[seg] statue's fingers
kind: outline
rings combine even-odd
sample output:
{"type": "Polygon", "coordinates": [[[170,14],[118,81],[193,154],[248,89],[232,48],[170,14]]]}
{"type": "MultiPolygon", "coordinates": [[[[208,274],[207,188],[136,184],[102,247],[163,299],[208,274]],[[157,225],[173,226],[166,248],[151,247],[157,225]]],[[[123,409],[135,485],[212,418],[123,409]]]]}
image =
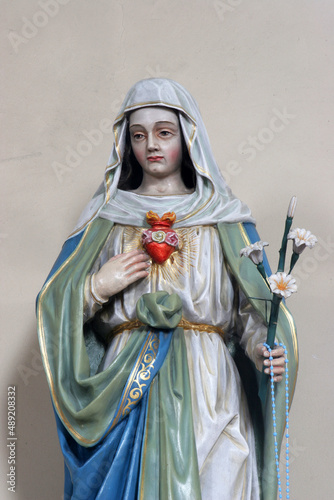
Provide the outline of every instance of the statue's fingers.
{"type": "Polygon", "coordinates": [[[284,349],[281,347],[277,347],[279,348],[276,348],[271,351],[271,355],[275,358],[282,357],[284,357],[284,349]]]}
{"type": "Polygon", "coordinates": [[[133,265],[134,265],[141,262],[146,262],[150,259],[149,255],[145,252],[137,249],[136,253],[132,253],[124,254],[124,258],[122,260],[126,269],[127,269],[133,265]]]}
{"type": "Polygon", "coordinates": [[[135,272],[131,274],[127,277],[127,284],[129,285],[135,282],[140,279],[145,278],[149,275],[149,273],[146,268],[135,272]]]}
{"type": "MultiPolygon", "coordinates": [[[[285,370],[285,368],[281,366],[277,366],[272,368],[274,369],[272,370],[275,376],[283,374],[285,370]]],[[[264,370],[266,374],[270,374],[271,373],[271,369],[269,368],[267,368],[264,370]]]]}
{"type": "Polygon", "coordinates": [[[137,272],[143,271],[143,270],[147,271],[150,267],[150,263],[146,262],[148,261],[143,261],[141,262],[136,262],[127,268],[127,272],[126,273],[128,277],[131,276],[137,272]]]}

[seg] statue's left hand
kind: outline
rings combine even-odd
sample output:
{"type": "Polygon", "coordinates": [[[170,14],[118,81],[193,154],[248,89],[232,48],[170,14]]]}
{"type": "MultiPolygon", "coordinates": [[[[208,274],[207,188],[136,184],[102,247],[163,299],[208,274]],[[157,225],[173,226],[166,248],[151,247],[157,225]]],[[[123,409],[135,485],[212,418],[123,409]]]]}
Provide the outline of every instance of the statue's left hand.
{"type": "MultiPolygon", "coordinates": [[[[274,358],[272,362],[274,375],[274,382],[279,382],[282,380],[282,376],[285,371],[285,364],[284,349],[281,347],[275,347],[271,352],[272,357],[274,358]]],[[[257,359],[263,359],[263,364],[265,368],[265,373],[270,375],[270,368],[271,362],[269,359],[270,354],[266,347],[262,343],[257,345],[255,351],[257,359]]]]}

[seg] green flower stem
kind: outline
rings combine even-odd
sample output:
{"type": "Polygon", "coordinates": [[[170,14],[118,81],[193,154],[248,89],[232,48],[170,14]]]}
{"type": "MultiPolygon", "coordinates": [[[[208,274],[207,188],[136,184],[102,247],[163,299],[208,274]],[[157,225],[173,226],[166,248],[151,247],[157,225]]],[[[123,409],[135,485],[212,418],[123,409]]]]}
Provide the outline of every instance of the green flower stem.
{"type": "Polygon", "coordinates": [[[279,251],[279,260],[277,272],[283,272],[284,270],[285,261],[287,244],[287,236],[290,230],[292,224],[293,218],[291,217],[287,217],[286,220],[284,233],[282,241],[281,248],[279,251]]]}
{"type": "Polygon", "coordinates": [[[272,348],[274,347],[274,343],[276,334],[277,321],[278,317],[280,302],[281,304],[282,297],[276,294],[274,294],[271,307],[271,310],[269,323],[266,343],[272,348]]]}
{"type": "Polygon", "coordinates": [[[264,279],[266,283],[268,286],[269,288],[269,284],[267,278],[267,274],[266,274],[264,266],[262,262],[256,265],[256,266],[261,275],[264,279]]]}
{"type": "MultiPolygon", "coordinates": [[[[276,333],[277,321],[279,312],[279,308],[282,298],[278,295],[274,293],[271,306],[271,310],[268,328],[267,334],[267,338],[266,343],[272,348],[274,348],[274,344],[276,333]]],[[[266,398],[267,388],[268,381],[269,379],[268,375],[264,373],[264,366],[261,377],[259,391],[259,397],[264,404],[266,398]]]]}
{"type": "Polygon", "coordinates": [[[266,274],[264,267],[262,262],[258,264],[257,263],[257,268],[260,273],[265,280],[266,280],[267,277],[266,274]]]}
{"type": "Polygon", "coordinates": [[[299,258],[299,254],[295,252],[293,252],[291,258],[289,274],[290,274],[296,263],[299,258]]]}

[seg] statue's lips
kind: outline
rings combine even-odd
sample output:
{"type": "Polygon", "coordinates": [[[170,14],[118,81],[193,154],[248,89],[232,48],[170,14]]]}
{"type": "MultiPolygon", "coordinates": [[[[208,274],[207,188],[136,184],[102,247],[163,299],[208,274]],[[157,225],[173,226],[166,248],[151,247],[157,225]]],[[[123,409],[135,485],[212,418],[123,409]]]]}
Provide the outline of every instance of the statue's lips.
{"type": "Polygon", "coordinates": [[[147,157],[147,160],[152,162],[157,161],[159,161],[163,159],[163,156],[151,156],[147,157]]]}

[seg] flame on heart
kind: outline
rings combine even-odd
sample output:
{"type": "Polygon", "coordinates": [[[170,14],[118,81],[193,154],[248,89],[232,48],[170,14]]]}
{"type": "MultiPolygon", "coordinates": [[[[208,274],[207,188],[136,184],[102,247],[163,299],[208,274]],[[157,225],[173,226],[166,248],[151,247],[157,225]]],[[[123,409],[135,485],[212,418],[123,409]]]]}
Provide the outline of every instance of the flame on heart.
{"type": "Polygon", "coordinates": [[[158,224],[161,225],[168,227],[172,227],[176,219],[176,215],[174,212],[170,212],[164,213],[162,217],[160,218],[157,213],[156,213],[152,211],[148,211],[146,215],[146,219],[148,223],[152,226],[154,226],[158,224]]]}

